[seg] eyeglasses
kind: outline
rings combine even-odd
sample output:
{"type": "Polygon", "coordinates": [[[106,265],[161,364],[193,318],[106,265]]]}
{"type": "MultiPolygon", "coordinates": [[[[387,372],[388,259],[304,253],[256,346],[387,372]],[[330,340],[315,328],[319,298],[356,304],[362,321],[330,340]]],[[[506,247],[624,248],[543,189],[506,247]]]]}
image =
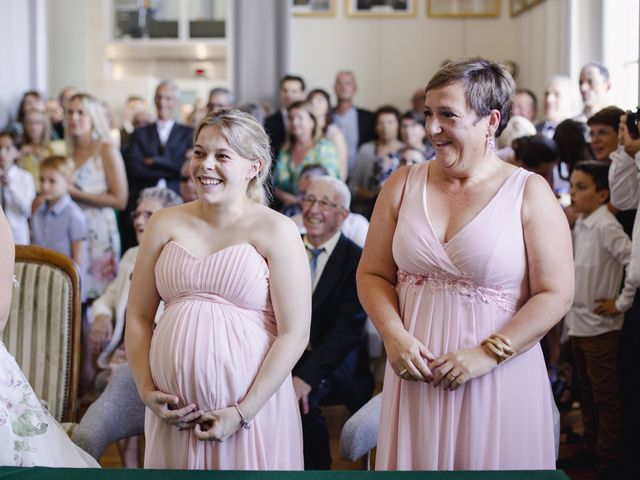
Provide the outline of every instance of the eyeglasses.
{"type": "Polygon", "coordinates": [[[152,216],[153,212],[149,211],[140,211],[136,210],[132,212],[131,213],[131,219],[135,221],[137,218],[142,217],[146,220],[147,220],[152,216]]]}
{"type": "Polygon", "coordinates": [[[342,209],[338,204],[329,202],[325,200],[318,199],[311,195],[308,195],[303,197],[302,201],[303,205],[311,209],[316,202],[319,206],[322,211],[328,211],[333,208],[342,209]]]}

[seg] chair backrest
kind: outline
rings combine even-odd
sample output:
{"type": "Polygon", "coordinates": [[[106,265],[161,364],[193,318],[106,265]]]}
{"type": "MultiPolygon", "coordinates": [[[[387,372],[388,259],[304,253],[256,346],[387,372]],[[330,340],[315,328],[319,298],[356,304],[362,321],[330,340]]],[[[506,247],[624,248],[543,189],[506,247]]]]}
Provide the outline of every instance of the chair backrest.
{"type": "Polygon", "coordinates": [[[13,355],[38,397],[48,403],[50,413],[58,422],[70,422],[75,420],[75,401],[77,394],[79,370],[81,305],[80,298],[80,278],[77,266],[69,257],[47,248],[17,245],[16,249],[15,274],[19,287],[14,290],[9,318],[3,334],[3,340],[8,351],[13,355]]]}

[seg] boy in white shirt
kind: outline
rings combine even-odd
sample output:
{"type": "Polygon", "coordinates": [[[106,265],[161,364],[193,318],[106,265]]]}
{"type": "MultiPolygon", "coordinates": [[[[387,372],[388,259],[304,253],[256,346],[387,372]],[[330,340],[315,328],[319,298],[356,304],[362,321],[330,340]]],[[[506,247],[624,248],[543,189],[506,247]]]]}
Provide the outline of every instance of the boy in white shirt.
{"type": "Polygon", "coordinates": [[[620,289],[625,267],[630,263],[631,241],[609,209],[608,164],[596,161],[585,161],[576,164],[570,178],[572,206],[579,215],[573,230],[576,284],[574,302],[566,318],[574,359],[580,394],[586,449],[584,457],[606,464],[617,462],[621,455],[621,436],[619,386],[617,366],[618,338],[623,321],[622,313],[631,307],[635,293],[635,286],[627,279],[621,294],[620,289]]]}
{"type": "Polygon", "coordinates": [[[28,220],[30,216],[32,203],[36,194],[34,182],[30,173],[18,167],[15,163],[19,156],[19,152],[15,145],[12,136],[8,133],[0,133],[0,201],[13,233],[15,244],[30,244],[30,233],[28,220]]]}

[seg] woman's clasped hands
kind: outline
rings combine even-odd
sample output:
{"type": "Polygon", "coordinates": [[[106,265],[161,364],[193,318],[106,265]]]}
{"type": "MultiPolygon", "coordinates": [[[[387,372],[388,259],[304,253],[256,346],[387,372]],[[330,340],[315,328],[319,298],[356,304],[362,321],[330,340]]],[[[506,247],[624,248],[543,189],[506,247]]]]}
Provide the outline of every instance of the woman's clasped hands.
{"type": "Polygon", "coordinates": [[[161,418],[164,422],[180,431],[193,429],[196,437],[200,440],[221,442],[241,428],[241,419],[237,410],[234,406],[206,412],[198,408],[196,404],[191,404],[178,408],[179,399],[177,396],[159,391],[152,391],[143,396],[143,400],[145,404],[157,417],[161,418]]]}
{"type": "Polygon", "coordinates": [[[445,354],[437,358],[429,351],[425,345],[404,329],[399,330],[392,335],[387,337],[385,344],[388,360],[395,373],[404,380],[408,381],[432,383],[434,387],[440,386],[447,390],[454,390],[472,379],[485,375],[497,366],[497,359],[484,346],[462,349],[445,354]]]}

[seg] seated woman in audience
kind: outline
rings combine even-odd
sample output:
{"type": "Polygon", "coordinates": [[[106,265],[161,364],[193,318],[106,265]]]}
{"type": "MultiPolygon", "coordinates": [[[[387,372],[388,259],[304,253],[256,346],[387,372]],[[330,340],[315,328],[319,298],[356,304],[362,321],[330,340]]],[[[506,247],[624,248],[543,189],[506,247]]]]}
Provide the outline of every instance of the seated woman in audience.
{"type": "Polygon", "coordinates": [[[289,115],[289,129],[287,141],[279,153],[275,169],[275,174],[273,183],[275,188],[274,193],[276,199],[280,201],[284,207],[298,202],[298,182],[300,174],[307,164],[322,164],[333,176],[340,177],[338,153],[334,144],[326,138],[322,138],[316,117],[309,102],[299,101],[291,104],[288,109],[289,115]]]}
{"type": "Polygon", "coordinates": [[[410,148],[421,150],[426,160],[430,160],[435,156],[435,152],[429,140],[425,135],[425,128],[424,123],[419,123],[416,118],[415,114],[410,111],[404,114],[401,121],[400,132],[401,141],[410,148]]]}
{"type": "Polygon", "coordinates": [[[79,93],[71,98],[65,117],[65,137],[69,156],[73,159],[75,167],[73,184],[69,190],[70,195],[82,208],[86,218],[89,230],[88,259],[88,269],[86,279],[86,293],[89,300],[97,299],[104,291],[106,287],[115,277],[120,256],[120,241],[114,209],[124,209],[127,200],[128,189],[124,163],[120,152],[112,140],[104,110],[99,101],[87,94],[79,93]]]}
{"type": "Polygon", "coordinates": [[[351,210],[355,213],[359,213],[369,218],[376,198],[382,185],[376,175],[376,165],[380,170],[380,164],[388,153],[396,153],[405,146],[399,139],[400,113],[395,107],[387,105],[379,108],[375,113],[375,140],[365,143],[359,148],[352,176],[349,181],[349,186],[353,196],[351,210]]]}
{"type": "Polygon", "coordinates": [[[265,180],[268,175],[271,156],[268,136],[252,115],[236,110],[219,110],[209,113],[196,129],[191,172],[200,200],[156,212],[147,225],[136,262],[127,310],[125,343],[130,366],[141,398],[147,407],[145,425],[145,468],[290,470],[303,468],[301,421],[290,372],[307,345],[309,340],[311,291],[308,259],[294,223],[266,206],[265,180]],[[154,330],[154,318],[161,298],[166,308],[154,330]]]}
{"type": "MultiPolygon", "coordinates": [[[[92,320],[91,331],[89,336],[93,353],[98,354],[97,365],[106,372],[126,362],[126,355],[124,349],[124,338],[125,316],[131,278],[139,248],[135,246],[126,251],[121,260],[119,270],[116,278],[107,288],[104,294],[93,303],[91,311],[92,320]]],[[[169,189],[160,187],[152,187],[142,191],[139,197],[137,207],[132,213],[133,224],[138,243],[140,243],[147,222],[152,215],[160,209],[177,205],[182,203],[181,199],[176,193],[169,189]]],[[[118,444],[124,466],[128,468],[138,468],[138,450],[139,443],[130,439],[123,439],[118,444]]],[[[162,312],[162,308],[158,308],[157,319],[162,312]]]]}
{"type": "Polygon", "coordinates": [[[318,126],[323,135],[334,144],[338,153],[338,157],[340,170],[340,177],[344,179],[348,178],[348,150],[345,137],[340,128],[333,124],[333,114],[331,108],[329,93],[322,89],[313,89],[307,96],[307,101],[311,106],[318,124],[318,126]]]}
{"type": "Polygon", "coordinates": [[[31,110],[25,114],[23,141],[20,151],[20,157],[18,165],[32,174],[35,183],[39,188],[39,166],[43,159],[49,156],[58,155],[65,155],[65,146],[63,141],[59,140],[55,141],[51,141],[50,125],[46,113],[40,110],[31,110]]]}
{"type": "Polygon", "coordinates": [[[15,250],[11,230],[0,205],[0,444],[0,466],[14,466],[25,467],[36,466],[59,467],[84,467],[99,468],[98,463],[87,454],[72,443],[65,432],[40,402],[13,357],[7,350],[2,340],[2,334],[9,317],[13,289],[19,290],[19,286],[14,284],[14,268],[15,250]]]}
{"type": "Polygon", "coordinates": [[[31,208],[36,192],[33,178],[29,173],[16,165],[19,154],[14,142],[13,136],[7,132],[2,132],[0,136],[0,197],[13,233],[16,244],[30,244],[30,234],[29,219],[31,215],[31,208]]]}

